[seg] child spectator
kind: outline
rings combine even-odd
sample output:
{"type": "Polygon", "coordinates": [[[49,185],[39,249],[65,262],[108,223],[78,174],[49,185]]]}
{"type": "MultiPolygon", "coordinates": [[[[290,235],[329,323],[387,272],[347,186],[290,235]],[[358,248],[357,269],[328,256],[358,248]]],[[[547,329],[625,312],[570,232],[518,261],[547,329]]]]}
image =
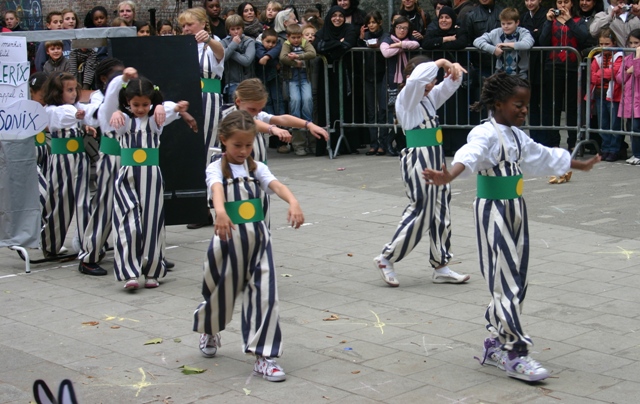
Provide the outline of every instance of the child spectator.
{"type": "Polygon", "coordinates": [[[46,53],[49,59],[45,63],[43,67],[42,71],[48,75],[55,73],[66,72],[70,71],[69,61],[63,57],[63,42],[59,40],[45,42],[46,53]]]}
{"type": "Polygon", "coordinates": [[[171,36],[175,35],[175,33],[172,22],[166,19],[162,19],[157,22],[156,27],[156,32],[158,36],[171,36]]]}
{"type": "MultiPolygon", "coordinates": [[[[264,32],[269,29],[274,29],[275,19],[275,15],[283,9],[282,4],[276,1],[271,1],[267,4],[265,12],[262,16],[261,20],[263,27],[264,32]]],[[[264,38],[264,33],[263,36],[264,38]]]]}
{"type": "MultiPolygon", "coordinates": [[[[616,81],[623,85],[624,94],[618,112],[618,117],[626,119],[631,119],[631,127],[633,132],[640,133],[640,29],[635,29],[630,32],[627,41],[627,47],[636,49],[636,51],[624,57],[620,70],[616,73],[616,81]]],[[[632,155],[626,162],[632,165],[640,165],[640,136],[631,136],[632,155]]]]}
{"type": "Polygon", "coordinates": [[[243,34],[244,24],[243,18],[235,14],[228,17],[224,23],[229,35],[221,41],[225,49],[225,63],[223,80],[224,82],[224,93],[226,97],[225,102],[229,103],[233,102],[235,90],[239,83],[245,79],[254,77],[254,73],[253,64],[255,56],[255,40],[252,38],[243,34]]]}
{"type": "MultiPolygon", "coordinates": [[[[49,30],[58,30],[63,29],[62,22],[62,13],[59,11],[53,11],[48,13],[46,17],[46,28],[49,30]]],[[[37,71],[43,71],[43,67],[48,58],[46,51],[45,42],[41,42],[38,47],[36,54],[34,63],[37,71]]],[[[71,47],[71,43],[68,39],[64,41],[62,41],[63,45],[63,55],[66,53],[70,53],[71,47]]]]}
{"type": "Polygon", "coordinates": [[[517,75],[526,80],[529,66],[529,50],[534,46],[534,38],[527,29],[519,26],[520,21],[519,12],[514,8],[509,7],[504,9],[499,15],[501,26],[486,33],[473,41],[473,45],[483,51],[496,56],[496,71],[504,71],[509,75],[517,75]]]}
{"type": "MultiPolygon", "coordinates": [[[[608,50],[595,55],[591,64],[591,97],[598,120],[598,128],[603,131],[599,133],[602,140],[601,149],[601,156],[604,161],[613,162],[618,160],[620,156],[619,152],[622,144],[622,136],[603,132],[610,129],[618,132],[621,128],[618,110],[622,92],[622,87],[615,82],[615,75],[620,69],[624,55],[623,52],[614,52],[608,50]]],[[[598,46],[605,48],[617,47],[617,40],[611,28],[603,28],[600,33],[598,40],[598,46]]]]}
{"type": "Polygon", "coordinates": [[[112,20],[111,25],[113,27],[126,27],[129,25],[127,25],[125,20],[119,17],[117,17],[112,20]]]}
{"type": "Polygon", "coordinates": [[[96,65],[97,67],[97,54],[95,50],[91,48],[78,48],[72,50],[70,54],[68,63],[69,65],[69,71],[73,76],[74,74],[84,90],[90,90],[94,80],[96,65]]]}
{"type": "Polygon", "coordinates": [[[382,16],[379,12],[374,10],[368,13],[365,17],[365,24],[361,29],[358,46],[365,46],[373,50],[364,54],[364,76],[365,81],[364,85],[367,116],[367,123],[372,124],[369,130],[370,137],[369,146],[369,150],[364,154],[384,156],[386,154],[387,132],[387,128],[379,127],[374,124],[386,124],[388,107],[387,109],[386,97],[387,87],[385,77],[386,60],[378,50],[384,33],[382,26],[382,16]]]}
{"type": "Polygon", "coordinates": [[[152,27],[148,21],[137,21],[133,24],[136,28],[137,34],[138,37],[145,36],[154,36],[155,32],[152,27]]]}
{"type": "Polygon", "coordinates": [[[313,43],[317,30],[314,26],[309,24],[309,25],[304,26],[302,33],[303,38],[307,40],[308,42],[313,43]]]}
{"type": "Polygon", "coordinates": [[[282,44],[278,39],[277,33],[272,29],[266,29],[262,35],[262,42],[256,42],[256,75],[263,83],[269,95],[265,110],[269,114],[281,115],[285,113],[282,92],[282,83],[278,74],[280,53],[282,48],[282,44]]]}
{"type": "MultiPolygon", "coordinates": [[[[287,25],[287,39],[284,43],[280,55],[280,60],[282,64],[282,71],[283,79],[288,82],[289,96],[289,110],[290,114],[309,122],[312,120],[313,108],[313,98],[309,74],[309,61],[317,56],[313,44],[302,37],[302,29],[299,25],[293,24],[287,25]]],[[[307,154],[307,150],[313,149],[315,155],[315,139],[310,135],[306,136],[294,129],[292,143],[296,155],[303,156],[307,154]]]]}

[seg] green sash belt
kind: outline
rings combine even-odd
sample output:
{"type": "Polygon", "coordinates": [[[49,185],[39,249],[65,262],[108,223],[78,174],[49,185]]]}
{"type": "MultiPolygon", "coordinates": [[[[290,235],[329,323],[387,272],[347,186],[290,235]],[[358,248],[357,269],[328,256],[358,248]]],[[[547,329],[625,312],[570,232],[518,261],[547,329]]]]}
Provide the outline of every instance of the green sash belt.
{"type": "Polygon", "coordinates": [[[82,138],[78,137],[71,138],[51,138],[51,154],[72,154],[81,153],[85,151],[84,142],[82,138]]]}
{"type": "Polygon", "coordinates": [[[201,89],[203,93],[216,93],[220,94],[222,88],[221,84],[221,80],[217,79],[201,78],[201,89]]]}
{"type": "Polygon", "coordinates": [[[159,166],[159,148],[121,148],[121,165],[126,166],[159,166]]]}
{"type": "Polygon", "coordinates": [[[35,145],[38,146],[42,146],[46,145],[46,136],[44,132],[39,132],[39,133],[35,135],[35,145]]]}
{"type": "Polygon", "coordinates": [[[407,147],[410,148],[423,147],[438,146],[443,144],[443,136],[441,127],[434,128],[421,128],[417,129],[407,130],[405,132],[407,147]]]}
{"type": "Polygon", "coordinates": [[[121,148],[118,140],[114,138],[103,136],[100,141],[100,151],[105,154],[110,155],[116,156],[120,156],[121,152],[121,148]]]}
{"type": "Polygon", "coordinates": [[[261,200],[257,198],[253,199],[229,202],[225,202],[225,210],[233,224],[240,224],[256,222],[264,220],[264,215],[261,200]]]}
{"type": "Polygon", "coordinates": [[[515,199],[521,197],[523,193],[523,176],[522,174],[514,176],[491,176],[477,175],[477,198],[495,200],[502,200],[515,199]]]}

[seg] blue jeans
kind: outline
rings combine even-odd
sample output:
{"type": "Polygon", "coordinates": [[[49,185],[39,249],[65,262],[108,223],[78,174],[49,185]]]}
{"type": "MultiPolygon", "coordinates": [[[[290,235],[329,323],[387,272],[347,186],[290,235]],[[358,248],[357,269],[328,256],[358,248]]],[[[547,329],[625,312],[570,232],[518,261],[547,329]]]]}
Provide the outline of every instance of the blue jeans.
{"type": "Polygon", "coordinates": [[[223,91],[224,95],[224,102],[227,103],[234,103],[234,97],[237,86],[238,87],[239,83],[230,83],[225,86],[225,87],[223,91]]]}
{"type": "MultiPolygon", "coordinates": [[[[594,101],[600,129],[605,130],[609,129],[614,130],[620,130],[621,126],[621,121],[618,116],[618,109],[619,103],[606,100],[599,95],[596,95],[594,101]]],[[[601,132],[600,135],[602,139],[602,152],[607,153],[618,153],[622,143],[622,136],[601,132]]]]}
{"type": "Polygon", "coordinates": [[[289,111],[291,115],[308,121],[312,121],[313,105],[313,98],[311,84],[306,78],[306,74],[304,75],[300,75],[294,80],[289,81],[288,85],[289,91],[289,111]]]}
{"type": "Polygon", "coordinates": [[[284,115],[285,111],[281,84],[283,84],[279,78],[275,78],[266,82],[265,83],[265,87],[268,93],[267,103],[264,109],[267,113],[274,115],[284,115]]]}

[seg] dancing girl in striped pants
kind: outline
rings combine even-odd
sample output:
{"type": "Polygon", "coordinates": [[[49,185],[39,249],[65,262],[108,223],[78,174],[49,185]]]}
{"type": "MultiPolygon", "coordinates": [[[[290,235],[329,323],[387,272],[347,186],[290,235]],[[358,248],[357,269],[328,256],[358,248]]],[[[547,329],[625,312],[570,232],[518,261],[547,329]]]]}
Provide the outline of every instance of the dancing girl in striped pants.
{"type": "Polygon", "coordinates": [[[199,348],[205,357],[213,357],[220,346],[220,333],[231,321],[236,298],[241,295],[243,300],[241,325],[244,353],[255,355],[254,374],[275,382],[284,381],[286,376],[281,366],[273,359],[282,355],[282,335],[279,323],[279,306],[270,231],[264,220],[267,209],[265,204],[267,194],[273,193],[289,204],[287,219],[296,230],[304,223],[304,216],[298,202],[289,189],[275,178],[265,164],[252,160],[251,155],[257,131],[254,118],[247,111],[233,111],[221,121],[218,135],[223,147],[224,156],[207,166],[207,185],[212,191],[214,208],[216,213],[215,232],[208,249],[204,269],[204,278],[202,290],[204,300],[195,311],[193,331],[201,333],[199,348]]]}
{"type": "Polygon", "coordinates": [[[520,315],[528,284],[529,237],[526,206],[523,197],[523,172],[535,176],[558,175],[566,172],[571,168],[588,171],[601,159],[599,155],[585,161],[572,160],[568,151],[558,148],[549,148],[535,142],[519,128],[526,120],[530,98],[530,88],[526,80],[500,72],[485,80],[480,101],[472,107],[479,111],[485,106],[489,111],[490,119],[473,129],[468,135],[467,144],[457,151],[449,171],[443,163],[442,170],[426,169],[422,175],[429,184],[444,185],[462,174],[477,173],[477,197],[474,203],[474,211],[480,267],[492,297],[485,314],[490,335],[484,342],[484,357],[480,363],[494,365],[507,372],[507,376],[527,381],[538,381],[549,377],[549,372],[528,355],[533,341],[523,330],[520,315]]]}
{"type": "Polygon", "coordinates": [[[470,279],[469,275],[458,274],[449,268],[447,264],[450,258],[450,189],[448,185],[440,186],[425,183],[422,177],[422,171],[426,168],[439,168],[444,162],[443,138],[436,111],[459,87],[462,81],[462,73],[466,71],[458,64],[442,59],[433,62],[424,56],[416,56],[408,62],[404,72],[406,83],[398,95],[396,102],[396,115],[404,130],[407,140],[407,147],[401,151],[401,171],[406,193],[410,201],[404,212],[391,241],[384,246],[380,255],[374,259],[374,266],[380,273],[383,280],[390,286],[395,287],[400,285],[394,270],[394,263],[400,261],[414,249],[426,232],[430,235],[430,263],[434,270],[432,277],[433,283],[462,283],[470,279]],[[442,83],[436,84],[436,77],[440,67],[447,73],[442,83]]]}

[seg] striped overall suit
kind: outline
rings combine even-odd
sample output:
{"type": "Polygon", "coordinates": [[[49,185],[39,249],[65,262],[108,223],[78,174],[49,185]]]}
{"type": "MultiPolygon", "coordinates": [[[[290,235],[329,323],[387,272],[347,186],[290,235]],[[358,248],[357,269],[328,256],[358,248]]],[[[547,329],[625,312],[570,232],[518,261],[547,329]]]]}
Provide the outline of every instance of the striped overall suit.
{"type": "Polygon", "coordinates": [[[530,337],[523,331],[520,319],[520,315],[528,284],[529,235],[526,205],[521,195],[522,189],[512,195],[496,195],[495,190],[503,187],[496,184],[496,177],[509,177],[517,182],[522,180],[522,173],[519,163],[522,157],[522,146],[517,136],[513,134],[517,149],[517,161],[507,161],[507,153],[504,142],[503,133],[492,118],[492,122],[500,140],[500,154],[498,166],[478,172],[478,196],[474,202],[474,211],[480,267],[481,272],[488,285],[492,298],[486,310],[487,330],[491,333],[493,338],[498,338],[506,350],[527,351],[532,344],[530,337]],[[494,191],[483,195],[482,181],[487,181],[485,189],[494,191]],[[505,199],[492,199],[500,196],[505,199]]]}
{"type": "MultiPolygon", "coordinates": [[[[143,275],[152,278],[164,277],[167,271],[163,262],[165,243],[164,212],[163,208],[164,198],[164,190],[162,174],[158,162],[161,129],[157,129],[152,117],[126,119],[129,130],[124,133],[118,132],[121,149],[121,165],[115,184],[115,194],[113,215],[114,251],[114,266],[116,278],[120,281],[139,277],[143,275]]],[[[170,114],[167,107],[167,125],[178,115],[170,114]]]]}
{"type": "Polygon", "coordinates": [[[451,233],[450,212],[449,205],[451,197],[449,184],[442,186],[428,185],[422,177],[422,171],[426,168],[440,170],[445,161],[444,150],[442,144],[442,136],[437,116],[431,116],[422,101],[420,105],[423,111],[425,120],[412,131],[405,131],[407,138],[407,147],[401,151],[401,172],[406,194],[410,201],[404,212],[391,241],[382,248],[382,256],[392,263],[400,261],[415,248],[424,234],[428,232],[430,239],[430,265],[435,267],[446,265],[451,256],[449,252],[451,233]],[[418,146],[412,147],[411,133],[416,131],[417,136],[421,136],[419,129],[437,128],[439,135],[434,135],[437,139],[428,146],[418,146]]]}
{"type": "Polygon", "coordinates": [[[89,197],[90,161],[89,157],[84,151],[83,133],[75,116],[77,109],[70,104],[60,106],[50,106],[46,108],[50,118],[51,140],[51,153],[46,181],[47,194],[43,209],[43,227],[41,233],[41,245],[44,255],[56,255],[63,245],[72,218],[75,213],[78,232],[81,236],[88,220],[89,208],[89,197]],[[75,125],[58,129],[56,122],[66,121],[70,122],[76,120],[75,125]]]}
{"type": "MultiPolygon", "coordinates": [[[[38,175],[38,183],[41,206],[43,210],[46,202],[47,194],[47,172],[49,164],[50,148],[49,144],[47,144],[46,132],[43,131],[35,135],[36,157],[36,164],[38,175]]],[[[42,225],[44,225],[44,216],[43,218],[42,225]]]]}
{"type": "MultiPolygon", "coordinates": [[[[263,220],[254,222],[237,224],[230,240],[223,241],[215,234],[208,248],[204,269],[204,278],[202,291],[205,301],[199,305],[194,314],[194,322],[193,331],[213,335],[225,329],[227,324],[231,321],[236,298],[241,294],[243,299],[241,324],[244,352],[267,357],[279,357],[282,353],[282,337],[279,321],[279,304],[276,283],[276,276],[269,229],[263,220]]],[[[225,180],[225,201],[230,202],[257,199],[261,200],[263,214],[267,215],[266,194],[250,172],[248,177],[240,177],[225,180]]]]}
{"type": "Polygon", "coordinates": [[[215,56],[210,47],[198,43],[199,62],[201,78],[202,98],[202,102],[204,118],[204,140],[207,153],[211,147],[215,146],[217,142],[217,134],[219,121],[221,120],[220,109],[222,105],[221,84],[221,78],[223,70],[223,65],[216,63],[215,56]]]}
{"type": "Polygon", "coordinates": [[[100,146],[100,158],[96,165],[97,187],[90,206],[90,214],[82,241],[82,248],[77,258],[86,263],[99,263],[100,255],[107,243],[112,231],[112,223],[114,204],[114,191],[115,183],[120,167],[120,145],[116,137],[115,131],[102,131],[100,146]]]}

